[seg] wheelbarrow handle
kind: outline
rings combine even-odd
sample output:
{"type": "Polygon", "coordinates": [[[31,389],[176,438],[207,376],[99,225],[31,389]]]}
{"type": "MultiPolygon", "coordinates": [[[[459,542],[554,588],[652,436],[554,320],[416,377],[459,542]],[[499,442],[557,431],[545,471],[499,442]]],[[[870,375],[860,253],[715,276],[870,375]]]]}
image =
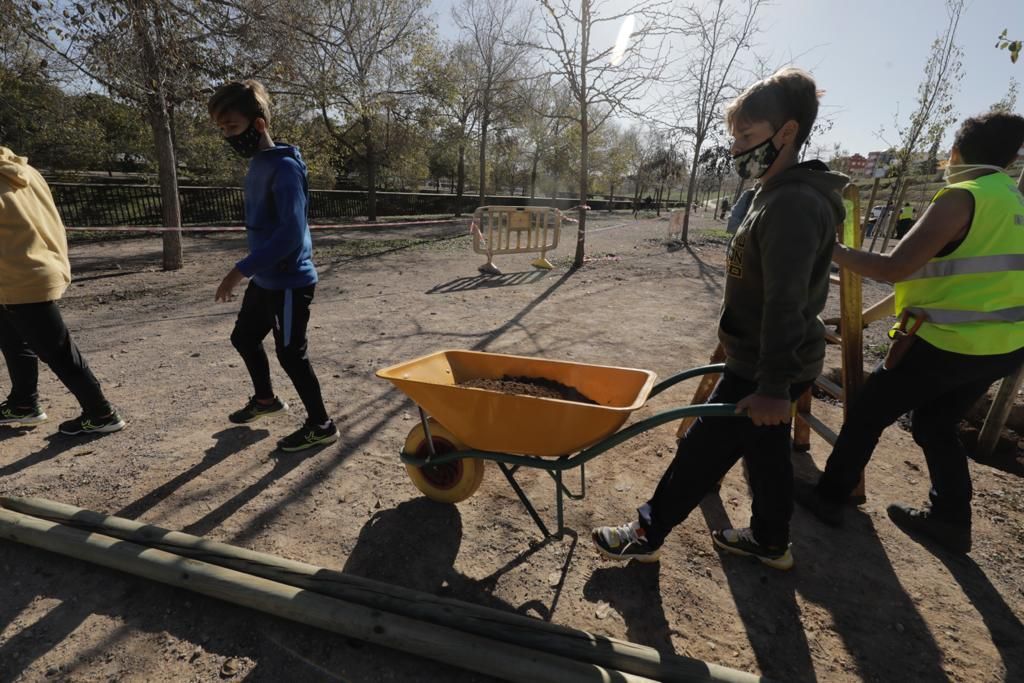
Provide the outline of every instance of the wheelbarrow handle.
{"type": "Polygon", "coordinates": [[[725,367],[725,363],[716,363],[685,370],[669,377],[655,385],[649,393],[648,398],[652,397],[681,382],[688,379],[708,374],[724,372],[725,367]]]}

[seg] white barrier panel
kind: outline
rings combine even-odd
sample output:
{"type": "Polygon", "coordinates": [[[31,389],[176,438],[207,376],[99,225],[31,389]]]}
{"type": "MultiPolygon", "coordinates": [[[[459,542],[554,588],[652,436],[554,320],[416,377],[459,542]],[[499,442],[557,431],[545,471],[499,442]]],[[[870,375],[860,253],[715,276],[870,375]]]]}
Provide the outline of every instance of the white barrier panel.
{"type": "Polygon", "coordinates": [[[480,272],[499,275],[501,271],[493,263],[493,256],[507,254],[540,253],[539,257],[532,262],[533,267],[550,270],[553,266],[546,258],[547,252],[555,249],[558,244],[562,217],[560,211],[552,207],[484,206],[476,210],[471,228],[474,252],[487,256],[487,262],[478,268],[480,272]]]}

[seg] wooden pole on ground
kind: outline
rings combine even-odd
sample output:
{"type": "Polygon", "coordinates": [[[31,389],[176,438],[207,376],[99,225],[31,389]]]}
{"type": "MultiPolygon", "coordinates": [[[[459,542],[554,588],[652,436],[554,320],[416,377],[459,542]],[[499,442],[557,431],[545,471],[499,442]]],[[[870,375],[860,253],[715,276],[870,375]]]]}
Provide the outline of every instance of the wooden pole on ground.
{"type": "Polygon", "coordinates": [[[0,513],[0,538],[9,539],[206,595],[294,621],[510,681],[591,682],[641,683],[653,680],[620,672],[392,614],[178,555],[2,509],[0,513]]]}
{"type": "Polygon", "coordinates": [[[0,498],[0,508],[42,519],[96,532],[143,546],[156,548],[255,576],[334,597],[347,602],[462,631],[567,658],[658,680],[691,682],[754,683],[764,680],[759,677],[689,658],[661,654],[651,648],[626,641],[603,637],[518,615],[428,594],[237,547],[63,504],[36,498],[0,498]]]}

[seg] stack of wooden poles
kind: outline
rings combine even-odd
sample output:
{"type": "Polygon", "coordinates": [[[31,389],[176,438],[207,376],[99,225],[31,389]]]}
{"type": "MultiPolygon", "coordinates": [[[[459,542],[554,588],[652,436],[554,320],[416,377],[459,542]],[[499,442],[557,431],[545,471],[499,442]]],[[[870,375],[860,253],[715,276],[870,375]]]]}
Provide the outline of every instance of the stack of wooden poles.
{"type": "Polygon", "coordinates": [[[42,499],[0,497],[0,537],[192,591],[280,617],[505,680],[537,682],[607,682],[676,681],[686,683],[766,683],[761,677],[689,658],[659,652],[649,647],[568,628],[524,616],[440,597],[136,522],[42,499]]]}

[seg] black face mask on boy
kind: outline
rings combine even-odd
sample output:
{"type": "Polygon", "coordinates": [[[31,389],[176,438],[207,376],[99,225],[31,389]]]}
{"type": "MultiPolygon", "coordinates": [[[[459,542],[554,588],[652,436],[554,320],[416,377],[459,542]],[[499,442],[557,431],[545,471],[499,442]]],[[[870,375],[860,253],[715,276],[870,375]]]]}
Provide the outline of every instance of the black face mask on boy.
{"type": "Polygon", "coordinates": [[[252,122],[245,131],[236,135],[225,137],[225,141],[232,147],[237,154],[244,158],[251,158],[258,152],[261,134],[255,127],[252,122]]]}

